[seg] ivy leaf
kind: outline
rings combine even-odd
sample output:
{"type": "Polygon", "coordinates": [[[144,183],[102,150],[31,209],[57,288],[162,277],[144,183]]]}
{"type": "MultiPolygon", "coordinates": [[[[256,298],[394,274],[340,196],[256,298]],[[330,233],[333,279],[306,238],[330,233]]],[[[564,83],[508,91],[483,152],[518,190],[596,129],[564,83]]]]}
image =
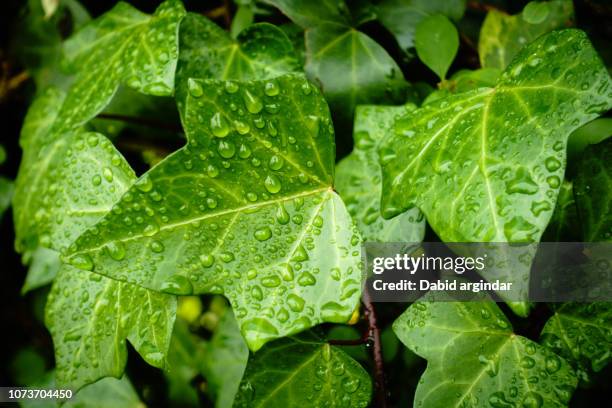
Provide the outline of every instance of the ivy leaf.
{"type": "Polygon", "coordinates": [[[235,402],[233,407],[282,407],[327,405],[334,406],[367,407],[371,396],[371,380],[363,367],[340,349],[322,341],[308,331],[301,336],[282,339],[269,344],[265,348],[251,356],[235,402]]]}
{"type": "Polygon", "coordinates": [[[583,240],[593,242],[612,241],[612,166],[610,160],[612,156],[612,138],[599,144],[591,146],[586,149],[578,166],[577,176],[574,183],[577,208],[583,231],[583,240]]]}
{"type": "Polygon", "coordinates": [[[581,241],[582,237],[580,234],[581,226],[578,219],[576,204],[574,197],[573,184],[565,180],[560,188],[554,212],[542,238],[546,242],[558,242],[581,241]]]}
{"type": "Polygon", "coordinates": [[[382,144],[380,152],[383,170],[383,191],[382,198],[383,216],[388,218],[415,204],[424,212],[432,227],[445,242],[507,242],[538,241],[551,216],[563,175],[567,137],[576,128],[612,106],[609,75],[583,32],[576,30],[565,30],[551,33],[537,40],[520,53],[502,75],[495,88],[480,89],[440,99],[408,114],[396,122],[395,132],[388,135],[382,144]]]}
{"type": "Polygon", "coordinates": [[[396,118],[417,108],[412,104],[401,106],[358,106],[356,111],[353,138],[355,142],[354,151],[336,166],[336,189],[346,204],[349,212],[355,221],[365,241],[396,242],[419,242],[423,239],[425,231],[425,223],[423,215],[416,207],[390,220],[384,220],[380,214],[381,176],[381,170],[377,154],[378,147],[386,132],[393,124],[396,118]]]}
{"type": "Polygon", "coordinates": [[[438,76],[442,80],[446,79],[446,74],[456,55],[459,47],[459,36],[457,30],[453,24],[448,18],[439,14],[435,14],[424,19],[417,25],[415,33],[415,47],[420,60],[438,76]]]}
{"type": "Polygon", "coordinates": [[[260,23],[252,25],[243,30],[234,41],[229,34],[207,18],[189,12],[181,24],[180,39],[180,54],[176,77],[177,81],[177,102],[181,111],[188,92],[188,79],[193,78],[229,80],[244,80],[267,79],[291,72],[299,71],[299,65],[291,42],[282,30],[271,24],[265,23],[260,23]]]}
{"type": "Polygon", "coordinates": [[[533,20],[529,18],[525,19],[525,9],[529,13],[529,8],[533,7],[534,2],[529,3],[522,13],[510,16],[503,12],[496,10],[489,11],[482,25],[478,45],[478,51],[480,58],[481,66],[502,69],[506,68],[523,47],[542,35],[558,28],[564,27],[570,24],[574,16],[573,2],[569,0],[553,0],[545,3],[548,10],[547,14],[542,21],[537,21],[541,18],[533,20]]]}
{"type": "Polygon", "coordinates": [[[202,373],[208,382],[216,402],[214,407],[221,408],[231,408],[234,401],[249,358],[249,350],[241,335],[240,330],[232,312],[226,311],[221,318],[210,341],[206,345],[201,366],[202,373]],[[224,364],[219,364],[220,360],[224,364]]]}
{"type": "Polygon", "coordinates": [[[304,28],[311,28],[319,25],[328,23],[345,25],[349,24],[350,18],[348,8],[343,0],[325,0],[314,2],[307,0],[263,0],[263,2],[273,5],[297,24],[304,28]]]}
{"type": "Polygon", "coordinates": [[[11,201],[14,193],[14,183],[4,177],[0,177],[0,220],[4,213],[9,207],[11,205],[11,201]]]}
{"type": "Polygon", "coordinates": [[[305,28],[306,56],[305,70],[310,79],[320,84],[334,115],[337,125],[341,128],[350,128],[353,120],[354,109],[358,104],[395,103],[405,103],[408,86],[399,67],[388,53],[374,40],[351,25],[345,1],[329,0],[322,2],[313,2],[302,0],[266,0],[277,7],[295,23],[305,28]]]}
{"type": "Polygon", "coordinates": [[[179,318],[175,323],[168,352],[168,360],[167,369],[164,373],[168,383],[168,397],[171,402],[185,406],[198,406],[198,397],[197,390],[191,385],[193,380],[197,375],[199,371],[198,363],[202,358],[205,344],[203,340],[191,333],[186,322],[179,318]]]}
{"type": "Polygon", "coordinates": [[[186,146],[165,159],[139,179],[97,225],[80,236],[66,254],[69,261],[77,267],[160,291],[177,294],[223,293],[233,305],[242,333],[251,349],[256,350],[271,339],[298,332],[324,321],[341,322],[348,320],[357,304],[360,290],[359,249],[360,240],[342,200],[332,191],[334,158],[333,129],[326,104],[319,92],[300,75],[286,75],[272,80],[237,83],[212,80],[191,80],[183,120],[188,140],[186,146]],[[137,256],[113,257],[108,248],[121,248],[121,252],[137,256]]]}
{"type": "MultiPolygon", "coordinates": [[[[105,378],[93,384],[86,386],[78,392],[69,400],[62,402],[61,406],[65,408],[78,408],[88,406],[94,406],[98,408],[112,408],[120,406],[126,408],[142,408],[143,404],[133,386],[127,376],[123,376],[121,379],[109,378],[105,378]]],[[[48,389],[56,389],[55,373],[52,371],[47,373],[38,381],[32,384],[27,384],[33,388],[48,389]]],[[[40,400],[26,400],[20,403],[20,406],[24,408],[58,408],[58,403],[53,400],[40,400]]]]}
{"type": "Polygon", "coordinates": [[[45,319],[54,341],[57,368],[56,375],[58,386],[62,388],[66,387],[76,390],[103,377],[112,376],[119,378],[123,373],[127,358],[126,338],[149,364],[162,368],[165,366],[165,352],[168,348],[176,311],[176,300],[174,296],[154,292],[132,284],[118,281],[72,267],[64,264],[60,269],[48,298],[45,319]]]}
{"type": "Polygon", "coordinates": [[[579,160],[583,151],[590,145],[598,144],[612,135],[612,118],[598,118],[581,127],[572,133],[568,141],[568,164],[579,160]]]}
{"type": "Polygon", "coordinates": [[[593,373],[601,371],[612,359],[612,308],[610,303],[601,302],[593,303],[572,303],[563,304],[555,309],[555,313],[547,322],[542,331],[541,338],[541,343],[569,361],[574,367],[582,380],[588,381],[593,373]]]}
{"type": "Polygon", "coordinates": [[[27,259],[22,263],[29,264],[29,267],[24,284],[21,290],[21,294],[23,295],[30,291],[50,284],[55,278],[59,270],[61,264],[58,252],[44,247],[39,247],[31,253],[31,259],[27,259]]]}
{"type": "Polygon", "coordinates": [[[60,127],[78,126],[88,120],[108,104],[120,83],[143,93],[159,96],[172,95],[174,88],[174,78],[178,54],[178,25],[185,13],[181,2],[177,0],[165,0],[152,16],[142,13],[126,3],[121,2],[108,12],[83,27],[80,31],[65,42],[64,51],[68,62],[78,73],[64,102],[60,116],[68,116],[65,122],[59,124],[60,127]],[[96,84],[92,93],[92,83],[96,84]]]}
{"type": "Polygon", "coordinates": [[[453,74],[450,79],[451,89],[454,93],[464,92],[482,87],[494,87],[501,73],[501,71],[495,68],[482,68],[475,70],[460,70],[453,74]]]}
{"type": "Polygon", "coordinates": [[[384,0],[376,5],[378,18],[385,27],[393,33],[403,50],[407,51],[414,46],[415,34],[415,29],[423,19],[435,14],[440,14],[456,21],[460,20],[463,16],[465,9],[465,0],[434,1],[424,0],[384,0]]]}
{"type": "Polygon", "coordinates": [[[420,301],[410,306],[393,324],[393,331],[408,348],[428,361],[428,365],[417,386],[414,405],[434,408],[454,406],[480,406],[487,404],[496,407],[514,406],[545,407],[566,407],[577,384],[577,380],[569,364],[551,351],[526,338],[514,334],[509,322],[494,302],[424,302],[420,301]]]}
{"type": "Polygon", "coordinates": [[[405,101],[408,86],[399,67],[389,54],[369,36],[351,27],[332,24],[324,24],[306,30],[306,40],[307,62],[305,68],[310,78],[321,83],[323,91],[333,112],[337,113],[340,121],[348,123],[352,122],[355,107],[361,104],[400,103],[405,101]]]}

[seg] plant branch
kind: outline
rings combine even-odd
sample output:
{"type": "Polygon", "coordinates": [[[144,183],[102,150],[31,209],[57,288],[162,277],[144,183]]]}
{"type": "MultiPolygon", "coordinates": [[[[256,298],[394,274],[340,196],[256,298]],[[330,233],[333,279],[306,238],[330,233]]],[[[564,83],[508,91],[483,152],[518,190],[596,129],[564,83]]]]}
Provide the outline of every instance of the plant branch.
{"type": "Polygon", "coordinates": [[[368,323],[368,334],[372,344],[372,354],[374,362],[374,381],[377,404],[375,405],[379,408],[387,408],[387,399],[386,384],[382,351],[382,346],[380,334],[380,330],[378,326],[375,310],[369,293],[366,286],[364,288],[362,298],[362,302],[365,308],[365,313],[368,323]]]}

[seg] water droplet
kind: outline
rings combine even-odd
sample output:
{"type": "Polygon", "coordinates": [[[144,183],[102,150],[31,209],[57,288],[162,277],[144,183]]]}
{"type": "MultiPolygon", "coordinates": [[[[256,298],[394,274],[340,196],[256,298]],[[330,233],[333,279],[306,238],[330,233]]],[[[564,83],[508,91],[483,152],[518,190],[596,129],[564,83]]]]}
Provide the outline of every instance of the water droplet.
{"type": "Polygon", "coordinates": [[[271,174],[269,175],[268,175],[264,181],[264,185],[267,191],[273,194],[278,193],[281,189],[281,184],[280,179],[275,175],[271,174]]]}
{"type": "Polygon", "coordinates": [[[232,142],[224,140],[221,140],[218,145],[218,146],[217,150],[220,156],[226,159],[232,158],[234,155],[236,150],[235,146],[232,142]]]}
{"type": "Polygon", "coordinates": [[[101,183],[101,176],[99,175],[94,175],[92,178],[92,184],[95,186],[99,186],[101,183]]]}
{"type": "Polygon", "coordinates": [[[90,271],[92,271],[94,266],[92,258],[87,254],[79,254],[81,255],[76,255],[70,259],[70,264],[79,269],[90,271]]]}
{"type": "Polygon", "coordinates": [[[106,246],[106,248],[111,258],[115,260],[119,261],[125,258],[126,252],[125,246],[122,242],[118,241],[112,241],[114,242],[109,242],[106,246]]]}
{"type": "Polygon", "coordinates": [[[548,171],[552,172],[557,170],[561,167],[562,163],[557,159],[554,157],[550,157],[545,160],[545,165],[548,171]]]}
{"type": "Polygon", "coordinates": [[[255,114],[259,113],[263,109],[263,105],[261,100],[256,96],[252,94],[249,90],[245,90],[243,94],[244,102],[247,109],[250,113],[255,114]]]}
{"type": "Polygon", "coordinates": [[[161,285],[160,289],[165,292],[177,295],[189,295],[193,293],[193,285],[189,279],[181,275],[173,275],[165,281],[161,285]]]}
{"type": "Polygon", "coordinates": [[[269,168],[272,170],[276,171],[280,170],[283,166],[284,162],[282,158],[276,155],[272,155],[269,161],[269,168]]]}
{"type": "Polygon", "coordinates": [[[191,78],[189,78],[188,83],[188,87],[190,95],[196,98],[200,98],[203,94],[203,90],[200,84],[195,80],[191,78]]]}
{"type": "Polygon", "coordinates": [[[265,88],[264,90],[267,96],[274,96],[278,95],[280,90],[279,87],[275,81],[270,81],[265,84],[265,88]]]}
{"type": "Polygon", "coordinates": [[[266,226],[267,227],[260,228],[254,231],[254,237],[259,241],[264,241],[268,240],[272,236],[272,232],[270,228],[266,226]]]}
{"type": "Polygon", "coordinates": [[[158,253],[160,253],[164,251],[164,246],[160,241],[154,240],[150,243],[150,248],[153,252],[158,253]]]}
{"type": "Polygon", "coordinates": [[[292,311],[296,312],[300,312],[304,309],[305,301],[300,297],[293,293],[292,293],[287,296],[287,304],[292,311]]]}
{"type": "Polygon", "coordinates": [[[216,112],[211,118],[210,123],[210,127],[212,132],[214,136],[221,138],[226,137],[229,133],[230,129],[225,119],[220,112],[216,112]]]}
{"type": "Polygon", "coordinates": [[[206,254],[205,256],[204,254],[199,256],[200,261],[203,267],[207,268],[211,267],[214,263],[214,256],[210,254],[206,254]]]}

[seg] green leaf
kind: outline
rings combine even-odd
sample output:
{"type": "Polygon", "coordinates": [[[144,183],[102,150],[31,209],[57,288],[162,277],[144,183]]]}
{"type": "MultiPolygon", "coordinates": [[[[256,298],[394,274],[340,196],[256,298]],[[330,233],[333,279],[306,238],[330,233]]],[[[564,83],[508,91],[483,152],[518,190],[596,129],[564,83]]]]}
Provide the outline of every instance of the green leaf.
{"type": "Polygon", "coordinates": [[[612,118],[598,118],[579,128],[571,134],[568,143],[568,164],[579,160],[583,152],[588,146],[597,144],[612,136],[612,118]]]}
{"type": "Polygon", "coordinates": [[[85,271],[63,264],[49,294],[46,311],[45,322],[54,340],[57,384],[61,388],[67,387],[76,390],[103,377],[110,376],[118,378],[123,374],[127,358],[126,338],[148,363],[162,369],[165,365],[165,354],[169,346],[176,309],[176,297],[148,290],[130,283],[122,282],[85,271]]]}
{"type": "Polygon", "coordinates": [[[543,235],[542,240],[546,242],[557,242],[582,241],[581,230],[581,226],[578,221],[578,217],[575,199],[574,200],[573,184],[565,180],[560,188],[554,212],[548,225],[543,235]]]}
{"type": "Polygon", "coordinates": [[[415,109],[415,105],[408,104],[403,106],[359,106],[356,111],[353,137],[355,142],[355,146],[353,152],[338,164],[336,170],[336,189],[345,202],[365,241],[396,242],[419,242],[423,239],[425,231],[425,221],[422,213],[416,207],[390,220],[383,219],[380,213],[381,180],[382,176],[377,154],[378,147],[386,132],[393,124],[396,118],[415,109]]]}
{"type": "Polygon", "coordinates": [[[594,372],[600,372],[612,359],[612,308],[610,303],[599,302],[597,303],[566,303],[556,308],[554,314],[547,322],[542,331],[541,338],[541,343],[569,361],[573,366],[582,380],[588,381],[594,372]]]}
{"type": "Polygon", "coordinates": [[[232,39],[228,33],[206,18],[189,12],[181,24],[180,39],[180,56],[177,71],[177,102],[181,111],[188,92],[188,78],[231,80],[244,80],[267,79],[279,76],[291,72],[299,71],[299,65],[292,44],[282,30],[273,25],[266,23],[259,23],[248,27],[239,34],[236,40],[232,39]]]}
{"type": "Polygon", "coordinates": [[[14,193],[14,183],[4,177],[0,176],[0,219],[1,219],[5,211],[10,207],[11,203],[14,193]]]}
{"type": "Polygon", "coordinates": [[[406,346],[429,362],[417,386],[414,405],[431,408],[455,406],[483,406],[487,404],[493,407],[523,406],[528,407],[566,407],[578,381],[567,362],[547,349],[528,339],[514,334],[509,322],[494,302],[442,302],[418,302],[409,307],[393,324],[394,332],[406,346]]]}
{"type": "Polygon", "coordinates": [[[199,372],[198,367],[199,362],[203,357],[204,348],[205,344],[204,340],[192,334],[189,330],[187,323],[181,319],[177,319],[172,333],[172,337],[168,352],[168,360],[167,369],[164,373],[168,383],[168,390],[169,400],[173,403],[183,406],[198,406],[198,395],[196,390],[191,384],[193,380],[199,372]]]}
{"type": "Polygon", "coordinates": [[[609,75],[582,31],[564,30],[548,34],[527,47],[503,73],[495,88],[484,88],[438,100],[408,114],[396,122],[395,132],[389,134],[382,144],[380,152],[383,169],[383,189],[382,200],[383,216],[388,218],[416,204],[424,212],[429,223],[441,239],[447,242],[503,242],[538,241],[551,216],[563,175],[567,137],[573,130],[612,106],[609,75]]]}
{"type": "Polygon", "coordinates": [[[371,395],[371,381],[364,368],[340,349],[323,342],[309,332],[300,336],[282,339],[272,343],[250,357],[234,406],[254,408],[265,407],[348,406],[357,408],[368,406],[371,395]]]}
{"type": "Polygon", "coordinates": [[[59,270],[61,264],[58,252],[44,247],[39,247],[32,252],[31,259],[27,259],[23,264],[29,264],[29,267],[24,284],[21,290],[22,295],[30,291],[50,284],[55,278],[59,270]]]}
{"type": "Polygon", "coordinates": [[[332,24],[324,24],[306,30],[307,63],[305,69],[310,78],[320,83],[330,107],[341,123],[352,123],[355,106],[362,104],[397,103],[405,103],[408,86],[399,67],[389,54],[369,36],[351,27],[332,24]]]}
{"type": "Polygon", "coordinates": [[[349,12],[343,0],[322,0],[314,2],[309,0],[263,0],[263,2],[273,5],[294,22],[304,28],[311,28],[322,24],[329,23],[344,25],[349,24],[349,12]]]}
{"type": "MultiPolygon", "coordinates": [[[[69,400],[62,403],[61,407],[66,408],[79,408],[93,406],[97,408],[113,408],[117,407],[128,408],[141,408],[144,406],[137,393],[127,376],[123,376],[121,379],[109,378],[105,378],[93,384],[86,386],[78,392],[69,400]]],[[[37,399],[39,400],[25,400],[19,403],[22,408],[58,408],[58,403],[54,400],[37,399]]],[[[32,384],[27,384],[33,388],[48,389],[56,389],[55,372],[48,372],[38,381],[32,384]]]]}
{"type": "Polygon", "coordinates": [[[459,46],[459,36],[457,30],[452,22],[446,17],[437,13],[424,19],[417,25],[415,33],[415,46],[419,59],[434,72],[441,80],[445,79],[448,70],[457,53],[459,46]]]}
{"type": "Polygon", "coordinates": [[[612,138],[599,144],[591,146],[586,149],[582,159],[578,165],[578,172],[574,184],[575,197],[583,232],[583,240],[593,242],[612,241],[612,164],[610,160],[612,156],[612,138]]]}
{"type": "Polygon", "coordinates": [[[500,69],[492,68],[482,68],[475,70],[460,70],[453,74],[448,82],[451,85],[450,90],[455,93],[464,92],[483,87],[494,87],[501,73],[500,69]]]}
{"type": "Polygon", "coordinates": [[[415,29],[423,19],[431,15],[440,14],[445,16],[455,21],[460,20],[463,16],[465,9],[465,0],[452,0],[442,1],[420,0],[384,0],[377,5],[378,17],[382,24],[393,33],[402,49],[406,51],[414,46],[415,36],[415,29]]]}
{"type": "Polygon", "coordinates": [[[489,67],[503,69],[509,64],[522,48],[544,34],[556,29],[569,25],[573,18],[573,3],[569,0],[554,0],[544,3],[531,2],[527,5],[523,13],[511,16],[496,10],[489,11],[481,27],[478,50],[482,67],[489,67]],[[542,21],[537,22],[542,16],[534,16],[529,9],[546,7],[549,11],[542,21]],[[527,19],[525,19],[525,10],[527,10],[527,19]]]}
{"type": "Polygon", "coordinates": [[[238,5],[238,7],[231,24],[230,33],[232,38],[236,38],[244,29],[252,24],[254,20],[254,13],[252,5],[238,5]]]}
{"type": "Polygon", "coordinates": [[[546,19],[550,12],[550,6],[548,2],[532,1],[523,8],[522,15],[524,21],[530,24],[540,24],[546,19]]]}
{"type": "Polygon", "coordinates": [[[201,370],[209,385],[216,402],[214,407],[221,408],[231,408],[246,368],[249,355],[249,350],[241,334],[237,323],[232,313],[228,311],[221,318],[211,340],[207,343],[201,365],[201,370]]]}
{"type": "Polygon", "coordinates": [[[139,179],[97,225],[80,236],[66,254],[72,265],[120,280],[129,280],[150,289],[177,294],[223,293],[232,303],[242,332],[250,348],[257,351],[268,340],[298,332],[324,321],[341,322],[348,320],[358,302],[360,289],[359,236],[342,201],[332,190],[334,158],[333,129],[326,104],[319,92],[300,75],[287,75],[272,80],[244,82],[228,82],[213,80],[191,80],[183,120],[188,140],[188,145],[169,156],[139,179]],[[139,254],[118,259],[106,248],[120,248],[127,254],[139,254]]]}
{"type": "Polygon", "coordinates": [[[0,145],[0,165],[1,165],[6,161],[7,155],[6,151],[4,147],[5,146],[0,145]]]}

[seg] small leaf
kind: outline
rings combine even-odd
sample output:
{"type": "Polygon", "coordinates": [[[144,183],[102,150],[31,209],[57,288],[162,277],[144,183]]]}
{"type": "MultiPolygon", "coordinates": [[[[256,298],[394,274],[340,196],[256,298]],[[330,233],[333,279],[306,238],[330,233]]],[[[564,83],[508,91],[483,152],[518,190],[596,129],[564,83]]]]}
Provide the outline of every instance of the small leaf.
{"type": "Polygon", "coordinates": [[[254,20],[254,16],[253,7],[250,5],[238,5],[238,7],[231,24],[230,33],[232,38],[236,38],[245,28],[252,24],[254,20]]]}
{"type": "Polygon", "coordinates": [[[606,117],[596,119],[575,130],[570,136],[568,142],[568,164],[579,160],[583,152],[588,146],[597,144],[612,136],[612,118],[604,118],[606,117]]]}
{"type": "Polygon", "coordinates": [[[238,391],[240,383],[246,368],[249,357],[248,347],[241,335],[240,330],[232,312],[228,311],[221,318],[210,341],[206,345],[201,364],[201,370],[209,385],[216,402],[215,408],[231,408],[238,391]]]}
{"type": "Polygon", "coordinates": [[[149,289],[177,294],[223,293],[232,303],[242,332],[250,348],[255,351],[271,339],[298,332],[324,321],[343,322],[349,319],[359,299],[360,286],[359,253],[360,238],[342,201],[332,190],[334,157],[333,129],[327,106],[319,91],[300,75],[287,75],[270,80],[244,82],[208,80],[191,80],[183,120],[189,144],[165,159],[140,178],[98,224],[80,236],[66,254],[72,264],[118,280],[129,280],[149,289]],[[139,254],[118,259],[105,249],[108,245],[123,245],[127,254],[139,254]]]}
{"type": "Polygon", "coordinates": [[[503,69],[509,64],[520,50],[540,36],[553,30],[569,25],[574,16],[573,4],[572,0],[553,0],[545,3],[532,2],[527,5],[523,13],[511,16],[496,10],[489,11],[482,25],[479,38],[478,51],[482,67],[487,67],[503,69]],[[547,15],[543,14],[544,9],[548,10],[547,15]],[[534,22],[526,21],[529,19],[534,22]],[[536,23],[539,19],[543,20],[536,23]],[[524,18],[527,13],[527,19],[524,18]]]}
{"type": "Polygon", "coordinates": [[[404,51],[407,51],[414,46],[414,41],[415,29],[422,20],[427,17],[436,14],[440,14],[445,16],[454,21],[460,20],[463,16],[465,9],[465,0],[451,0],[441,1],[419,0],[384,0],[376,4],[378,18],[385,27],[394,34],[399,44],[404,51]]]}
{"type": "Polygon", "coordinates": [[[441,80],[445,79],[448,70],[457,53],[459,46],[459,36],[457,30],[451,21],[447,17],[437,14],[424,19],[417,25],[415,33],[415,47],[420,60],[439,76],[441,80]]]}
{"type": "Polygon", "coordinates": [[[524,21],[531,24],[539,24],[543,22],[549,15],[551,10],[548,2],[530,1],[524,8],[522,12],[522,16],[524,21]]]}
{"type": "Polygon", "coordinates": [[[455,406],[478,406],[507,407],[514,406],[537,407],[562,407],[567,405],[577,384],[577,380],[569,364],[551,351],[526,338],[515,335],[509,322],[494,302],[436,302],[420,301],[410,306],[393,324],[393,331],[407,347],[428,361],[427,367],[417,386],[414,405],[432,408],[455,406]]]}
{"type": "Polygon", "coordinates": [[[385,133],[393,124],[395,118],[417,108],[412,103],[402,106],[361,106],[357,107],[353,134],[355,145],[353,152],[338,164],[336,170],[336,189],[345,202],[365,241],[396,242],[420,242],[423,238],[425,231],[425,221],[422,213],[416,207],[390,220],[383,219],[380,213],[380,202],[382,174],[377,154],[378,146],[385,133]]]}
{"type": "Polygon", "coordinates": [[[465,92],[482,87],[492,87],[496,84],[501,73],[500,69],[492,68],[483,68],[475,70],[460,70],[453,74],[449,82],[452,87],[450,90],[455,93],[465,92]]]}
{"type": "Polygon", "coordinates": [[[591,146],[586,149],[581,160],[578,164],[577,174],[574,184],[575,197],[583,232],[583,240],[593,242],[612,241],[612,213],[611,209],[612,197],[612,163],[610,159],[612,155],[612,138],[599,144],[591,146]]]}
{"type": "Polygon", "coordinates": [[[11,203],[14,193],[14,183],[4,177],[0,176],[0,219],[1,219],[5,211],[10,207],[11,203]]]}
{"type": "Polygon", "coordinates": [[[251,355],[234,404],[235,408],[281,407],[334,406],[367,407],[371,396],[371,380],[364,368],[340,349],[320,341],[317,337],[308,332],[300,336],[278,340],[268,345],[260,351],[251,355]]]}
{"type": "Polygon", "coordinates": [[[61,263],[59,257],[59,253],[56,251],[42,247],[38,247],[32,254],[32,256],[26,263],[30,265],[26,277],[24,284],[21,290],[22,295],[30,291],[50,284],[55,278],[59,270],[61,263]]]}
{"type": "Polygon", "coordinates": [[[612,308],[610,303],[566,303],[556,308],[554,314],[547,322],[542,331],[541,338],[541,343],[569,361],[577,371],[581,380],[588,381],[594,372],[598,372],[607,366],[612,359],[612,340],[610,336],[612,329],[612,308]]]}

